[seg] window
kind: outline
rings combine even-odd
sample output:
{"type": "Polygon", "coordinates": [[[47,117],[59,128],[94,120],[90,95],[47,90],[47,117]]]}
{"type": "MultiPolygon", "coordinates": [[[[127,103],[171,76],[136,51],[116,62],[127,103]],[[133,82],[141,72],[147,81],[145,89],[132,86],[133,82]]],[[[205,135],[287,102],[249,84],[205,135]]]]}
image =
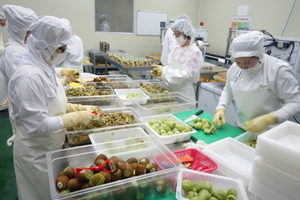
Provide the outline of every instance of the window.
{"type": "Polygon", "coordinates": [[[95,31],[98,32],[107,32],[128,33],[133,33],[133,10],[134,0],[95,0],[95,31]]]}

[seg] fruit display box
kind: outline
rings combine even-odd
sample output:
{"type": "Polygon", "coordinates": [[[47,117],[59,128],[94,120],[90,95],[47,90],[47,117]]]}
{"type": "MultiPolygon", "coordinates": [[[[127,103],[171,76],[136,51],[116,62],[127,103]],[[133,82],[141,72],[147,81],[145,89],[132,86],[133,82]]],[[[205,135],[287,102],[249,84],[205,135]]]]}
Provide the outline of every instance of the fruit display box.
{"type": "Polygon", "coordinates": [[[81,105],[94,106],[100,106],[101,109],[103,109],[118,108],[125,107],[125,106],[116,96],[112,96],[114,97],[101,98],[83,99],[77,99],[69,100],[68,103],[81,104],[81,105]]]}
{"type": "Polygon", "coordinates": [[[189,140],[192,134],[198,132],[196,131],[180,120],[176,117],[170,114],[165,114],[167,115],[157,115],[153,116],[143,117],[142,118],[146,124],[146,131],[150,134],[154,135],[156,137],[165,144],[167,144],[184,141],[189,140]],[[153,120],[158,121],[167,120],[171,120],[182,127],[183,128],[191,128],[191,131],[183,132],[185,133],[180,133],[169,135],[161,135],[156,132],[148,123],[153,120]]]}
{"type": "Polygon", "coordinates": [[[112,131],[106,131],[94,134],[89,134],[89,137],[92,144],[96,144],[106,142],[121,140],[125,141],[125,139],[129,139],[126,141],[129,143],[143,143],[143,136],[148,136],[148,135],[143,128],[143,126],[138,126],[140,127],[129,127],[125,129],[116,130],[112,131]]]}
{"type": "Polygon", "coordinates": [[[173,92],[172,89],[163,82],[157,79],[154,79],[150,80],[134,80],[134,81],[138,86],[140,88],[147,94],[166,94],[170,92],[173,92]]]}
{"type": "Polygon", "coordinates": [[[112,87],[106,86],[89,86],[85,87],[64,87],[67,95],[68,101],[79,100],[83,100],[99,98],[111,98],[116,96],[114,91],[112,87]],[[101,93],[102,92],[109,92],[109,94],[107,95],[90,95],[91,91],[93,91],[95,89],[101,93]],[[88,95],[85,94],[88,93],[88,95]]]}
{"type": "Polygon", "coordinates": [[[182,181],[185,180],[189,180],[195,183],[199,181],[208,181],[212,183],[213,188],[219,188],[225,190],[229,190],[227,189],[233,188],[237,190],[237,200],[248,200],[248,199],[244,186],[243,182],[241,180],[237,179],[230,178],[213,174],[210,174],[193,170],[185,169],[180,169],[177,178],[176,198],[182,200],[188,200],[184,191],[182,188],[182,181]]]}
{"type": "MultiPolygon", "coordinates": [[[[113,130],[122,129],[129,127],[131,127],[134,125],[140,125],[144,124],[144,122],[140,115],[133,109],[128,107],[122,107],[122,108],[102,109],[102,113],[113,113],[120,112],[124,114],[132,115],[133,116],[136,123],[132,124],[118,125],[105,127],[88,129],[82,130],[84,129],[71,131],[70,130],[66,132],[67,137],[69,145],[72,146],[87,144],[91,143],[89,136],[89,134],[99,133],[105,131],[109,131],[113,130]]],[[[105,122],[101,122],[105,125],[108,124],[105,122]]]]}
{"type": "Polygon", "coordinates": [[[143,104],[147,103],[147,101],[150,97],[144,93],[141,89],[137,88],[133,88],[129,89],[114,89],[115,92],[118,98],[122,101],[124,105],[132,105],[133,101],[139,104],[143,104]],[[137,95],[139,96],[136,96],[137,95]]]}
{"type": "Polygon", "coordinates": [[[188,98],[184,97],[182,94],[173,92],[165,95],[149,94],[147,95],[150,97],[145,104],[140,104],[136,102],[132,102],[132,107],[140,113],[141,113],[141,116],[146,116],[167,114],[178,113],[193,110],[196,108],[196,104],[197,102],[188,98]]]}
{"type": "MultiPolygon", "coordinates": [[[[122,146],[122,143],[119,143],[119,147],[111,148],[107,148],[103,143],[53,151],[47,153],[47,163],[49,174],[50,187],[52,199],[79,199],[83,200],[92,199],[100,199],[103,197],[118,199],[126,199],[131,194],[142,196],[144,195],[146,199],[156,199],[160,197],[174,192],[176,186],[170,183],[169,179],[176,177],[179,171],[180,164],[170,150],[159,141],[152,136],[143,136],[149,138],[144,141],[142,148],[139,144],[134,144],[122,146]],[[109,158],[116,156],[123,161],[133,157],[139,159],[146,157],[152,162],[154,162],[153,158],[158,155],[164,160],[167,160],[171,166],[170,168],[136,176],[112,182],[105,183],[101,185],[91,187],[71,192],[66,194],[62,194],[57,190],[55,182],[59,173],[63,171],[66,167],[71,166],[75,169],[85,167],[90,167],[94,162],[96,157],[101,154],[105,154],[109,158]],[[162,182],[165,184],[158,184],[162,182]]],[[[121,141],[114,141],[117,143],[121,141]]]]}
{"type": "Polygon", "coordinates": [[[299,178],[300,174],[299,170],[300,168],[300,131],[299,133],[300,125],[290,121],[286,121],[267,131],[259,135],[256,147],[256,152],[258,156],[265,158],[269,160],[274,163],[280,164],[287,171],[296,174],[299,178]],[[276,153],[273,152],[276,150],[276,153]]]}
{"type": "Polygon", "coordinates": [[[225,175],[229,177],[240,179],[242,180],[245,186],[248,186],[251,175],[252,167],[255,155],[255,151],[254,151],[245,145],[238,141],[230,137],[228,137],[210,144],[206,146],[203,151],[206,155],[210,157],[213,161],[217,163],[218,167],[218,171],[225,175]]]}

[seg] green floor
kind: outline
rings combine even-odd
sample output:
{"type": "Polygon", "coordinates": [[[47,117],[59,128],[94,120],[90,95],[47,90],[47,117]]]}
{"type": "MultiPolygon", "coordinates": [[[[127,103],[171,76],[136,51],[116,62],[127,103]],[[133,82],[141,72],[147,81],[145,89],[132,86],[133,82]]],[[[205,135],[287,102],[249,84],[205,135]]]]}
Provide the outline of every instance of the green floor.
{"type": "Polygon", "coordinates": [[[14,171],[13,160],[13,146],[7,146],[6,142],[7,140],[12,134],[11,126],[9,120],[8,113],[6,112],[1,111],[0,114],[0,178],[0,199],[11,200],[17,200],[18,198],[14,171]]]}

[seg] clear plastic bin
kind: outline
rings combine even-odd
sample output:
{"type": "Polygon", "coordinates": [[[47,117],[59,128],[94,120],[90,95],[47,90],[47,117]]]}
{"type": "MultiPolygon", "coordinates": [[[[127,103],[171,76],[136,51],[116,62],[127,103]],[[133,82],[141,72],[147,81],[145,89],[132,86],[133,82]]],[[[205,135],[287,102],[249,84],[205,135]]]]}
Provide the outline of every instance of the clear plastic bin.
{"type": "Polygon", "coordinates": [[[149,94],[147,95],[151,98],[147,100],[147,103],[143,104],[142,105],[136,102],[132,102],[132,107],[140,113],[141,113],[141,116],[147,116],[158,115],[167,114],[178,113],[193,110],[197,109],[196,108],[196,104],[197,102],[183,96],[182,94],[178,93],[168,93],[170,94],[162,95],[149,94]]]}
{"type": "Polygon", "coordinates": [[[237,196],[237,200],[248,200],[248,198],[242,181],[238,179],[235,179],[217,175],[211,174],[206,173],[193,170],[184,169],[180,169],[177,179],[177,184],[176,195],[177,199],[184,200],[188,200],[187,198],[183,198],[185,197],[185,193],[182,189],[182,181],[186,179],[187,179],[195,183],[198,181],[208,181],[212,183],[214,189],[215,188],[219,188],[225,190],[232,188],[236,189],[238,194],[237,196]]]}
{"type": "Polygon", "coordinates": [[[112,81],[108,82],[83,82],[83,85],[86,86],[91,86],[89,85],[96,86],[108,86],[113,88],[114,89],[124,89],[139,88],[137,84],[133,81],[112,81]]]}
{"type": "Polygon", "coordinates": [[[179,142],[189,140],[192,134],[198,132],[193,129],[192,131],[178,134],[176,134],[165,136],[160,135],[149,126],[148,123],[149,122],[152,120],[159,120],[163,119],[172,120],[176,123],[184,126],[185,127],[189,126],[176,117],[170,114],[165,114],[167,115],[158,115],[146,117],[141,118],[145,121],[146,125],[146,129],[148,133],[153,135],[156,137],[165,144],[167,144],[179,142]]]}
{"type": "Polygon", "coordinates": [[[91,82],[95,79],[93,78],[100,77],[105,77],[111,81],[132,81],[132,80],[129,76],[125,75],[99,75],[101,76],[97,75],[93,75],[89,76],[81,76],[79,80],[81,80],[83,82],[91,82]]]}
{"type": "Polygon", "coordinates": [[[133,102],[135,102],[139,104],[143,104],[147,103],[147,101],[150,97],[144,93],[141,89],[137,89],[133,88],[131,89],[114,89],[115,92],[117,96],[124,104],[125,105],[132,105],[133,102]],[[127,98],[129,94],[133,94],[134,93],[135,93],[141,96],[138,97],[136,98],[127,98]]]}
{"type": "Polygon", "coordinates": [[[74,131],[67,131],[67,136],[68,142],[70,146],[74,146],[78,145],[89,144],[91,143],[90,139],[88,135],[90,134],[99,133],[105,131],[115,130],[119,129],[123,129],[128,127],[132,127],[134,125],[139,125],[144,124],[144,122],[141,118],[139,114],[133,109],[132,108],[124,107],[124,108],[104,109],[102,109],[102,112],[105,113],[120,112],[132,115],[134,116],[135,120],[138,123],[133,124],[119,125],[107,127],[91,129],[82,130],[74,131]]]}
{"type": "MultiPolygon", "coordinates": [[[[96,90],[101,91],[106,91],[111,93],[108,95],[101,95],[85,96],[67,96],[68,100],[68,101],[79,100],[85,100],[99,98],[111,98],[116,96],[116,95],[112,87],[106,86],[93,86],[96,90]]],[[[71,89],[79,89],[79,90],[85,87],[65,87],[65,92],[66,92],[71,89]]]]}
{"type": "MultiPolygon", "coordinates": [[[[107,148],[104,144],[87,145],[82,147],[78,147],[53,151],[47,153],[47,163],[49,174],[50,187],[52,199],[62,199],[66,200],[77,199],[83,200],[94,199],[101,199],[100,196],[114,197],[114,199],[125,199],[127,195],[131,193],[130,191],[138,191],[145,194],[146,199],[155,199],[174,192],[176,186],[172,183],[169,180],[177,176],[179,169],[179,164],[180,164],[170,150],[159,141],[151,136],[145,136],[146,138],[142,148],[139,144],[123,145],[119,143],[119,147],[113,148],[107,148]],[[81,190],[71,192],[67,194],[61,194],[56,190],[55,181],[59,173],[64,170],[68,166],[72,166],[73,168],[90,167],[91,165],[99,154],[105,154],[108,158],[112,156],[116,156],[120,159],[125,161],[129,158],[134,157],[138,159],[145,157],[149,158],[150,162],[154,162],[153,158],[158,155],[159,155],[161,159],[169,162],[172,167],[158,171],[132,177],[113,182],[111,182],[81,190]],[[166,190],[164,191],[157,187],[156,181],[163,179],[166,183],[166,190]]],[[[117,143],[120,141],[114,141],[117,143]]]]}
{"type": "Polygon", "coordinates": [[[171,88],[163,82],[159,80],[155,79],[151,80],[135,80],[136,84],[137,82],[138,87],[142,89],[146,94],[167,94],[171,92],[172,92],[171,88]],[[150,90],[144,89],[146,88],[141,85],[154,85],[154,87],[157,86],[164,89],[164,91],[156,92],[150,90]]]}
{"type": "Polygon", "coordinates": [[[118,108],[125,107],[125,105],[115,96],[113,97],[108,98],[104,98],[82,99],[73,99],[68,101],[68,103],[80,104],[85,105],[99,106],[102,108],[100,109],[114,108],[118,108]]]}

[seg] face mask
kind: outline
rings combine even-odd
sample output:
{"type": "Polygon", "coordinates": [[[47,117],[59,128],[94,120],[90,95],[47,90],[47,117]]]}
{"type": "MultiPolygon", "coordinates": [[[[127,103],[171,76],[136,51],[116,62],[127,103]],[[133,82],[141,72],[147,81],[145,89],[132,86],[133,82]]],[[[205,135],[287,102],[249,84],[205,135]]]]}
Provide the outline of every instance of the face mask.
{"type": "Polygon", "coordinates": [[[66,51],[62,53],[58,53],[54,52],[53,54],[54,58],[48,63],[55,65],[56,65],[60,64],[65,58],[67,53],[66,51]]]}
{"type": "Polygon", "coordinates": [[[249,75],[254,74],[255,74],[261,69],[262,65],[259,61],[254,67],[247,69],[242,69],[244,73],[249,75]]]}
{"type": "Polygon", "coordinates": [[[178,43],[178,44],[183,45],[186,41],[188,39],[184,39],[183,36],[181,36],[176,38],[175,38],[178,43]]]}

